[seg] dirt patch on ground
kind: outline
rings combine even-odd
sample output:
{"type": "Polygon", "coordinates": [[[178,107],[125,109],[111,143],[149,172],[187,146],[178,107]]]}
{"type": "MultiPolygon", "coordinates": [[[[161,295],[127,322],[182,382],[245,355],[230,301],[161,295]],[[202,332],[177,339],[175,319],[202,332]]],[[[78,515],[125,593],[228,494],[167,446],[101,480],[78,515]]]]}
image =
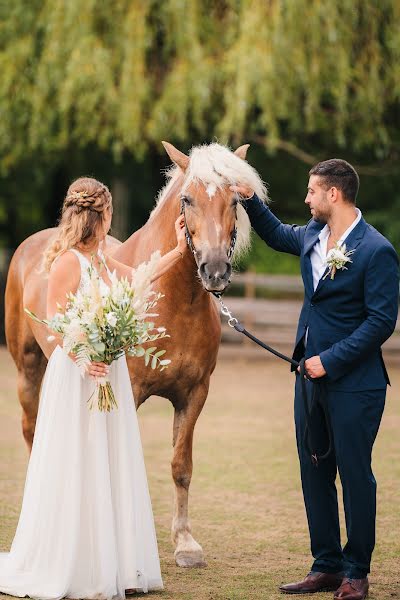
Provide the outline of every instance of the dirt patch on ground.
{"type": "MultiPolygon", "coordinates": [[[[280,583],[302,577],[310,566],[309,542],[299,480],[293,421],[293,376],[285,365],[276,360],[254,361],[224,359],[219,362],[212,380],[210,394],[196,429],[194,447],[194,473],[190,496],[190,510],[193,533],[205,551],[208,567],[197,570],[178,569],[174,563],[170,535],[173,492],[170,470],[172,427],[172,407],[164,399],[152,398],[138,412],[158,536],[165,592],[144,596],[149,600],[271,600],[282,598],[276,588],[280,583]]],[[[400,597],[398,559],[400,555],[398,495],[400,480],[399,442],[400,412],[396,394],[400,384],[400,370],[391,369],[392,382],[380,433],[375,447],[374,465],[378,486],[378,508],[377,541],[371,576],[371,600],[386,600],[400,597]]],[[[27,463],[27,453],[20,429],[20,409],[16,396],[16,373],[10,358],[5,350],[0,350],[0,520],[0,550],[9,550],[18,519],[27,463]]],[[[316,600],[329,597],[321,594],[312,596],[316,600]]]]}

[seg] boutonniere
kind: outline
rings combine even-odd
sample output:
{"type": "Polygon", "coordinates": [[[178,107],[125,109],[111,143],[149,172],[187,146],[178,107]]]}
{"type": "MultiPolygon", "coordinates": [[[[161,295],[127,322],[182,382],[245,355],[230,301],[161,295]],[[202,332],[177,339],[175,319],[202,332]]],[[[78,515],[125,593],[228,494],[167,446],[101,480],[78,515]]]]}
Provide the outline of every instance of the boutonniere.
{"type": "Polygon", "coordinates": [[[330,250],[326,258],[326,262],[328,270],[323,279],[325,279],[329,274],[332,281],[335,276],[337,270],[347,270],[346,264],[353,261],[349,258],[355,251],[355,249],[347,251],[346,248],[346,244],[342,244],[336,243],[335,247],[330,250]]]}

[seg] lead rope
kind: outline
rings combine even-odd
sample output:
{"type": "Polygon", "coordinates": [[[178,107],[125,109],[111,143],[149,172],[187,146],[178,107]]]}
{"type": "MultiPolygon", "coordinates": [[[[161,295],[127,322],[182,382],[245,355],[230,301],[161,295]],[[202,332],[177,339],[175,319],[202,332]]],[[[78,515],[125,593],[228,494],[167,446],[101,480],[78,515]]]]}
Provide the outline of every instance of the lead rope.
{"type": "Polygon", "coordinates": [[[327,458],[332,451],[333,445],[332,433],[327,402],[327,391],[325,381],[310,378],[305,367],[305,358],[302,358],[299,362],[285,355],[266,344],[249,332],[239,320],[233,316],[230,310],[223,301],[220,293],[213,292],[213,294],[218,300],[220,304],[221,313],[228,318],[228,325],[232,328],[241,333],[266,350],[281,359],[291,364],[295,369],[299,368],[299,373],[304,406],[305,418],[306,424],[304,434],[304,444],[311,457],[312,464],[317,467],[319,462],[327,458]],[[318,405],[322,411],[328,436],[328,447],[325,453],[318,454],[311,424],[311,417],[313,410],[317,410],[318,405]],[[306,383],[306,378],[313,383],[311,398],[311,402],[309,401],[306,383]]]}

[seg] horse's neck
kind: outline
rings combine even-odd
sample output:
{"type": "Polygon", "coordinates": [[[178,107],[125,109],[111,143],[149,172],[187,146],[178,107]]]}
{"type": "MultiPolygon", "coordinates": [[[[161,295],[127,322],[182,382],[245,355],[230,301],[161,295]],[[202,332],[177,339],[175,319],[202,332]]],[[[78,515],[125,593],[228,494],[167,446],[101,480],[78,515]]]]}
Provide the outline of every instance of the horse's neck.
{"type": "MultiPolygon", "coordinates": [[[[114,256],[126,264],[136,266],[142,262],[148,260],[153,252],[159,250],[163,255],[174,248],[176,244],[175,222],[179,215],[179,203],[175,195],[171,193],[165,198],[142,228],[130,236],[118,249],[114,256]]],[[[160,280],[160,285],[163,289],[166,285],[170,289],[174,289],[177,294],[179,289],[184,297],[190,298],[191,303],[200,297],[205,299],[209,296],[199,281],[196,263],[191,252],[188,248],[182,259],[177,262],[160,280]]]]}

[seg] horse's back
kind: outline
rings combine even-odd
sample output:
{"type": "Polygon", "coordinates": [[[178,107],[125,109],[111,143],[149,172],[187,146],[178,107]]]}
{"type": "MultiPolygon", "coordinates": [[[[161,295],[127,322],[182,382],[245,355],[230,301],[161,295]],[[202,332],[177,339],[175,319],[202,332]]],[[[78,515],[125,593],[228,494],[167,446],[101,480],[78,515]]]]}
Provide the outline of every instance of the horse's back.
{"type": "MultiPolygon", "coordinates": [[[[41,269],[43,254],[55,233],[57,228],[49,228],[35,233],[22,242],[16,250],[10,263],[7,279],[5,298],[5,330],[7,346],[17,365],[21,364],[24,354],[38,350],[37,344],[48,359],[54,346],[47,341],[48,332],[44,326],[31,320],[24,311],[25,306],[40,318],[45,318],[46,314],[48,275],[41,269]]],[[[114,238],[108,238],[111,247],[121,243],[114,238]]]]}
{"type": "Polygon", "coordinates": [[[19,245],[12,258],[9,267],[7,278],[5,296],[5,330],[7,346],[18,367],[22,364],[24,352],[35,345],[35,337],[24,311],[26,304],[26,290],[29,290],[29,298],[33,298],[36,302],[29,302],[29,307],[35,312],[40,308],[40,304],[47,289],[47,282],[43,274],[39,278],[38,273],[43,253],[55,229],[46,229],[30,236],[19,245]]]}

